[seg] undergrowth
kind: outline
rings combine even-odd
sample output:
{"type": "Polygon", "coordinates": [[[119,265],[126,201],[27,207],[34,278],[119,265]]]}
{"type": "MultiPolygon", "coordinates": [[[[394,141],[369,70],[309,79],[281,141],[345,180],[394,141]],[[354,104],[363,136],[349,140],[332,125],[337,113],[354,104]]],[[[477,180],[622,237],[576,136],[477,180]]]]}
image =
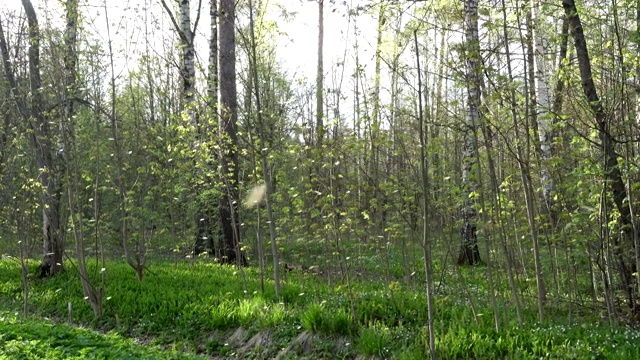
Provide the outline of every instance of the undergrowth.
{"type": "MultiPolygon", "coordinates": [[[[261,292],[256,269],[247,268],[244,275],[237,269],[205,262],[185,263],[157,263],[151,266],[143,282],[138,282],[128,265],[112,260],[105,268],[106,284],[103,315],[96,319],[82,296],[78,275],[68,266],[68,272],[49,280],[30,279],[29,320],[7,315],[19,313],[23,307],[19,264],[4,259],[0,263],[0,310],[5,314],[0,325],[0,346],[2,358],[26,358],[15,355],[24,352],[48,358],[180,358],[180,353],[235,358],[299,358],[350,358],[360,355],[379,358],[422,359],[428,355],[426,302],[421,284],[408,284],[354,281],[347,287],[342,284],[329,285],[321,276],[305,273],[289,273],[280,297],[275,296],[271,283],[267,282],[265,291],[261,292]],[[68,321],[70,303],[73,311],[70,325],[54,324],[68,321]],[[139,347],[131,338],[153,347],[139,347]],[[154,346],[160,346],[174,352],[159,352],[154,346]],[[99,330],[102,335],[78,326],[99,330]],[[50,317],[54,322],[39,320],[50,317]]],[[[500,330],[496,330],[491,305],[481,300],[487,297],[482,269],[466,269],[464,276],[468,285],[465,291],[453,281],[440,283],[435,298],[436,349],[440,359],[535,359],[544,358],[567,359],[640,359],[640,332],[621,326],[612,326],[601,322],[597,313],[585,311],[581,317],[563,315],[562,306],[548,309],[556,315],[545,324],[535,323],[535,305],[526,302],[523,325],[515,321],[514,309],[499,307],[500,330]]]]}
{"type": "Polygon", "coordinates": [[[158,347],[141,346],[133,341],[115,333],[100,334],[94,331],[64,324],[56,324],[50,321],[39,319],[18,319],[15,315],[0,311],[0,359],[140,359],[196,359],[196,356],[172,350],[162,349],[158,347]]]}

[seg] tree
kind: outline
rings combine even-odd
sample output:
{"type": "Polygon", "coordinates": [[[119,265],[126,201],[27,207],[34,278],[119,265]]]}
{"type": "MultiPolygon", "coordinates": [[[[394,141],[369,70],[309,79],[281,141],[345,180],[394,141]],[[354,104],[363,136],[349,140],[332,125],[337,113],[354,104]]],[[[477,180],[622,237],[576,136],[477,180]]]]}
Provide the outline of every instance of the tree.
{"type": "Polygon", "coordinates": [[[477,132],[480,115],[480,46],[478,32],[478,0],[464,0],[466,47],[466,83],[468,96],[467,101],[467,112],[464,125],[463,156],[462,163],[462,193],[463,203],[461,211],[463,221],[461,230],[462,240],[461,252],[458,258],[458,265],[476,265],[481,263],[477,240],[477,212],[475,208],[477,183],[476,142],[477,132]]]}
{"type": "Polygon", "coordinates": [[[433,289],[432,268],[433,264],[432,259],[432,245],[429,233],[430,206],[429,197],[428,161],[425,149],[427,144],[426,141],[423,111],[422,90],[422,84],[420,64],[419,49],[417,37],[417,30],[414,30],[414,42],[416,50],[416,64],[418,76],[417,82],[418,100],[419,142],[420,140],[420,166],[422,195],[421,199],[423,223],[422,242],[426,282],[426,295],[428,314],[428,321],[429,343],[430,358],[436,360],[435,332],[434,325],[433,289]]]}
{"type": "MultiPolygon", "coordinates": [[[[164,0],[162,0],[162,4],[169,17],[180,40],[181,58],[180,74],[182,81],[181,95],[183,108],[196,132],[195,151],[197,153],[202,150],[201,146],[204,139],[204,130],[197,113],[195,97],[196,93],[195,65],[195,49],[194,42],[201,11],[201,0],[199,1],[196,19],[192,29],[191,18],[190,0],[179,1],[179,23],[175,18],[164,0]]],[[[208,209],[207,202],[203,197],[204,190],[200,184],[196,189],[200,196],[197,203],[196,224],[196,236],[193,254],[198,255],[206,249],[213,252],[213,243],[211,233],[212,222],[211,213],[208,209]]],[[[211,52],[215,50],[213,43],[217,36],[217,32],[214,28],[216,23],[216,4],[215,0],[211,4],[210,10],[211,28],[210,52],[209,95],[209,105],[213,106],[215,99],[212,95],[216,85],[214,78],[211,74],[211,58],[211,52]]]]}
{"type": "Polygon", "coordinates": [[[218,106],[219,118],[219,130],[221,137],[220,165],[221,169],[222,185],[224,189],[219,201],[219,212],[223,241],[221,254],[223,263],[237,264],[243,266],[247,264],[247,260],[240,247],[240,238],[238,212],[239,196],[238,188],[239,182],[237,120],[237,104],[235,42],[235,0],[220,0],[219,5],[218,38],[219,102],[218,106]]]}
{"type": "Polygon", "coordinates": [[[582,24],[577,8],[573,0],[562,0],[562,4],[569,23],[570,30],[573,37],[580,74],[582,88],[594,117],[600,141],[600,145],[604,158],[605,193],[610,191],[619,214],[622,238],[626,242],[621,244],[617,236],[611,236],[613,243],[613,250],[616,257],[620,279],[627,296],[628,306],[634,308],[633,286],[635,247],[635,242],[633,237],[630,206],[627,193],[618,162],[619,158],[615,148],[616,139],[612,137],[610,121],[611,117],[606,111],[598,95],[591,68],[591,59],[589,54],[582,24]]]}
{"type": "Polygon", "coordinates": [[[29,52],[28,51],[30,96],[26,102],[19,91],[12,67],[6,42],[2,29],[0,29],[0,50],[2,54],[5,75],[11,89],[13,98],[28,131],[31,148],[34,154],[39,173],[37,177],[41,190],[42,215],[43,259],[38,271],[41,277],[58,274],[63,270],[64,245],[61,231],[60,206],[62,190],[61,177],[63,162],[55,164],[51,130],[49,124],[50,120],[45,113],[46,106],[44,102],[42,81],[40,73],[40,30],[36,13],[30,0],[22,0],[28,24],[29,52]]]}
{"type": "Polygon", "coordinates": [[[265,133],[267,130],[264,121],[264,112],[261,104],[260,87],[260,82],[258,70],[258,58],[256,48],[255,24],[253,10],[253,2],[249,0],[250,24],[250,64],[252,68],[252,77],[254,86],[256,114],[258,126],[258,136],[260,143],[260,156],[262,171],[262,176],[265,183],[265,200],[269,230],[273,261],[273,277],[276,296],[279,296],[281,287],[280,278],[280,268],[278,248],[276,238],[276,224],[272,207],[273,179],[268,164],[268,151],[265,133]]]}
{"type": "Polygon", "coordinates": [[[324,36],[324,0],[318,0],[318,36],[317,59],[316,90],[316,148],[321,149],[325,131],[324,124],[324,68],[323,64],[324,36]]]}
{"type": "Polygon", "coordinates": [[[554,135],[552,130],[553,118],[550,114],[551,105],[548,80],[547,67],[546,50],[544,44],[545,39],[543,33],[546,23],[540,9],[540,0],[531,0],[531,4],[533,25],[535,84],[535,95],[536,105],[533,114],[537,128],[539,140],[540,156],[542,163],[540,171],[540,177],[542,188],[542,193],[549,219],[551,225],[555,225],[557,216],[554,206],[553,193],[555,188],[555,184],[550,171],[553,148],[554,135]]]}

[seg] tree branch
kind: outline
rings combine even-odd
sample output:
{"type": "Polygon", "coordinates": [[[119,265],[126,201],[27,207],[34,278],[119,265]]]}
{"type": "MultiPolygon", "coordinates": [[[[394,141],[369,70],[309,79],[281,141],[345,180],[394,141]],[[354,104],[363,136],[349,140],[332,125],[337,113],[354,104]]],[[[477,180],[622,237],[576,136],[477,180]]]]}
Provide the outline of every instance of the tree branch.
{"type": "MultiPolygon", "coordinates": [[[[166,11],[175,28],[182,42],[187,43],[189,43],[186,36],[179,26],[167,4],[165,0],[161,0],[161,3],[163,7],[166,11]]],[[[198,11],[199,15],[200,11],[198,11]]]]}
{"type": "Polygon", "coordinates": [[[202,0],[199,0],[198,9],[196,19],[194,24],[192,34],[193,32],[192,38],[192,40],[193,42],[196,34],[196,30],[200,19],[201,11],[202,0]]]}

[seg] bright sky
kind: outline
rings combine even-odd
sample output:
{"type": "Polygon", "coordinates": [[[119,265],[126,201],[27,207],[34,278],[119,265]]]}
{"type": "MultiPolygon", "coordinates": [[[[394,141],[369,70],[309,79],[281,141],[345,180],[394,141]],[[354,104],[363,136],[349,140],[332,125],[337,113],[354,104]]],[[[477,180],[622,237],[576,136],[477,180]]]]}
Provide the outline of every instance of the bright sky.
{"type": "MultiPolygon", "coordinates": [[[[105,48],[108,40],[105,12],[105,3],[110,26],[110,34],[116,55],[117,72],[122,73],[137,66],[137,59],[145,48],[145,39],[150,39],[152,47],[159,56],[168,51],[175,34],[172,30],[172,26],[159,0],[81,0],[81,11],[85,21],[85,33],[92,33],[91,37],[105,48]],[[147,26],[145,31],[145,17],[147,26]]],[[[278,43],[278,57],[290,74],[295,75],[298,79],[305,78],[312,82],[316,75],[318,21],[318,6],[315,0],[269,0],[269,13],[277,22],[280,29],[287,36],[280,36],[278,43]],[[278,16],[280,10],[276,3],[285,4],[286,11],[294,15],[287,21],[278,16]]],[[[353,47],[353,24],[346,15],[348,6],[352,8],[371,1],[365,0],[346,0],[334,5],[326,1],[324,13],[325,19],[324,35],[325,43],[325,72],[336,62],[341,62],[346,48],[353,47]]],[[[60,29],[64,27],[64,14],[60,0],[31,0],[38,14],[40,23],[49,22],[60,29]]],[[[202,12],[196,35],[196,47],[200,61],[204,65],[208,58],[209,17],[208,0],[203,0],[202,5],[202,12]]],[[[367,62],[373,58],[375,43],[375,25],[370,16],[366,15],[358,17],[358,27],[372,38],[361,37],[358,40],[362,50],[361,61],[367,62]]],[[[0,15],[6,14],[7,10],[22,13],[22,5],[20,0],[4,0],[0,6],[0,15]]],[[[192,22],[195,21],[198,1],[191,0],[192,22]]],[[[175,4],[175,0],[166,0],[168,4],[175,4]]]]}

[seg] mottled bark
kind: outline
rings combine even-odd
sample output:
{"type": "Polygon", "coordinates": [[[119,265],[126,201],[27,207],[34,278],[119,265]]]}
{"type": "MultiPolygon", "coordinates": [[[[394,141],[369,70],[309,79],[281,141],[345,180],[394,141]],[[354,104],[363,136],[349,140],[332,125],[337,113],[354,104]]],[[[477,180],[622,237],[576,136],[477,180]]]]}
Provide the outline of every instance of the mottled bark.
{"type": "Polygon", "coordinates": [[[181,71],[182,84],[183,105],[191,121],[192,125],[198,128],[198,125],[195,108],[195,60],[194,37],[194,33],[191,27],[190,4],[190,0],[179,0],[179,21],[180,31],[183,35],[181,37],[182,64],[181,71]]]}
{"type": "MultiPolygon", "coordinates": [[[[193,144],[196,152],[204,140],[205,135],[209,133],[211,129],[206,128],[206,124],[201,124],[196,108],[195,69],[195,50],[194,43],[195,33],[199,21],[202,1],[199,1],[197,15],[193,28],[191,22],[191,13],[190,0],[179,0],[178,5],[178,20],[175,19],[165,0],[161,0],[162,4],[171,20],[180,40],[181,58],[180,74],[182,81],[181,95],[182,99],[182,108],[196,132],[196,140],[193,144]]],[[[197,211],[195,215],[196,231],[194,250],[194,254],[198,255],[205,251],[213,253],[214,246],[213,242],[214,212],[210,207],[209,202],[202,194],[206,191],[199,185],[196,190],[198,195],[197,211]]],[[[217,36],[216,19],[217,13],[215,0],[210,0],[210,6],[211,36],[209,44],[210,50],[209,77],[207,90],[209,97],[207,102],[211,110],[216,101],[216,75],[211,75],[216,69],[217,55],[217,36]]]]}
{"type": "Polygon", "coordinates": [[[463,202],[461,213],[463,223],[461,229],[462,245],[458,260],[458,265],[476,265],[481,263],[477,240],[477,217],[475,193],[477,187],[475,146],[480,114],[479,108],[480,104],[480,51],[478,31],[478,0],[466,0],[464,6],[465,17],[466,53],[466,78],[468,99],[467,100],[467,112],[464,125],[464,131],[462,167],[462,194],[463,202]]]}
{"type": "Polygon", "coordinates": [[[540,0],[531,0],[531,9],[533,23],[535,90],[537,103],[535,115],[539,140],[540,158],[542,164],[540,170],[542,193],[551,224],[555,224],[557,216],[554,207],[553,193],[555,186],[550,170],[554,135],[552,130],[553,118],[549,112],[551,105],[549,91],[545,43],[545,39],[543,33],[546,23],[543,17],[540,13],[540,0]]]}
{"type": "MultiPolygon", "coordinates": [[[[209,57],[208,72],[207,85],[208,105],[211,110],[215,110],[217,105],[218,87],[218,46],[217,11],[217,0],[210,0],[210,29],[211,35],[209,41],[209,57]]],[[[211,112],[215,115],[215,111],[211,112]]]]}
{"type": "Polygon", "coordinates": [[[174,27],[178,34],[180,40],[181,58],[181,62],[180,73],[182,81],[182,86],[181,93],[183,102],[182,106],[187,113],[194,127],[198,128],[198,121],[196,112],[194,107],[195,93],[195,56],[194,41],[195,31],[199,19],[201,0],[198,9],[198,16],[192,30],[190,12],[190,0],[180,0],[178,3],[178,20],[175,19],[172,12],[164,0],[160,0],[174,27]]]}

